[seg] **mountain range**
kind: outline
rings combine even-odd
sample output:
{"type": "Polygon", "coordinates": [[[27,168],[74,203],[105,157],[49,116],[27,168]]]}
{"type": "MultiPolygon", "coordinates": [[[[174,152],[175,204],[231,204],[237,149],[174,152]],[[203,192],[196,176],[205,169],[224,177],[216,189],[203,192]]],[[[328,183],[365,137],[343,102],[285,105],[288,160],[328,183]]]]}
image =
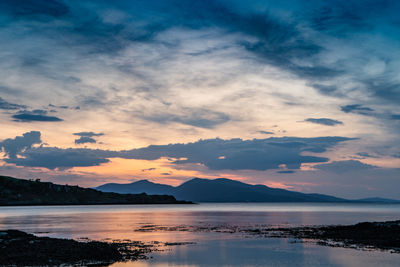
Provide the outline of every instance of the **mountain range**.
{"type": "Polygon", "coordinates": [[[142,180],[127,184],[110,183],[99,186],[95,189],[105,192],[113,192],[125,194],[129,193],[136,194],[144,192],[147,194],[162,194],[173,195],[175,198],[198,202],[371,202],[388,203],[400,201],[388,199],[374,198],[354,200],[350,200],[322,194],[307,194],[283,189],[273,188],[263,185],[252,185],[224,178],[212,179],[208,179],[194,178],[176,187],[168,185],[155,183],[146,180],[142,180]]]}

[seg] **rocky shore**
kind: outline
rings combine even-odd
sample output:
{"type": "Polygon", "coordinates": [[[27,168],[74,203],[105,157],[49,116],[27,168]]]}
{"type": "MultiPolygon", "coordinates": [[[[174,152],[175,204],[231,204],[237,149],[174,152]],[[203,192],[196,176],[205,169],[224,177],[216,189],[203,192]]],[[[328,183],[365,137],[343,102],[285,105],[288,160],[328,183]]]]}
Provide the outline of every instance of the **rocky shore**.
{"type": "MultiPolygon", "coordinates": [[[[171,246],[191,244],[191,242],[179,243],[168,243],[154,242],[148,245],[138,241],[122,240],[115,240],[111,242],[103,242],[86,240],[82,241],[37,236],[16,230],[0,231],[0,266],[55,266],[59,265],[88,266],[105,266],[118,261],[145,259],[148,252],[171,246]]],[[[294,238],[296,242],[312,242],[322,245],[360,249],[374,250],[374,249],[400,253],[400,220],[398,221],[376,222],[364,222],[353,225],[313,226],[279,228],[263,226],[248,227],[223,225],[219,226],[192,226],[184,225],[171,227],[156,225],[146,225],[134,230],[140,232],[184,231],[195,232],[216,232],[228,234],[241,234],[263,238],[294,238]]]]}
{"type": "Polygon", "coordinates": [[[0,266],[48,266],[67,265],[80,266],[99,265],[104,266],[118,261],[133,260],[146,258],[146,254],[152,250],[152,246],[137,242],[128,241],[107,243],[109,242],[87,241],[84,242],[67,239],[63,239],[44,237],[40,237],[17,230],[7,230],[5,231],[0,231],[0,257],[1,261],[0,266]]]}
{"type": "Polygon", "coordinates": [[[307,239],[316,240],[318,244],[323,245],[354,248],[367,249],[377,249],[400,253],[400,220],[396,221],[378,222],[364,222],[353,225],[322,226],[308,227],[282,228],[268,229],[264,229],[255,234],[263,234],[270,237],[291,237],[299,239],[307,239]]]}
{"type": "Polygon", "coordinates": [[[203,225],[195,226],[183,225],[170,227],[166,226],[152,225],[143,225],[141,228],[134,230],[140,232],[171,231],[206,232],[214,232],[230,234],[242,234],[250,236],[265,238],[293,238],[298,240],[294,242],[313,242],[322,245],[353,248],[360,249],[375,249],[388,251],[396,253],[400,253],[400,220],[398,221],[376,222],[364,222],[353,225],[314,226],[310,226],[279,228],[266,225],[257,225],[252,227],[225,225],[214,226],[203,225]]]}

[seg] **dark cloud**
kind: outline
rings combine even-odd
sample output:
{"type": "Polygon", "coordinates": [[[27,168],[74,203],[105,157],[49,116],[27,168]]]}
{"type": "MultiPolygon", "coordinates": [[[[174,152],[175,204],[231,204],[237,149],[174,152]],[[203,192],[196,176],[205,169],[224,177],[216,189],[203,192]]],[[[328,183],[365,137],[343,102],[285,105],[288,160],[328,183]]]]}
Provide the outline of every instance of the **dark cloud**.
{"type": "Polygon", "coordinates": [[[400,120],[400,114],[394,114],[390,116],[390,119],[393,120],[400,120]]]}
{"type": "Polygon", "coordinates": [[[387,101],[394,101],[398,103],[400,100],[400,83],[396,81],[394,81],[388,77],[384,76],[380,77],[375,77],[375,79],[367,79],[364,83],[366,88],[376,96],[387,101]]]}
{"type": "Polygon", "coordinates": [[[0,146],[1,150],[5,152],[6,156],[8,156],[10,160],[11,159],[16,159],[18,153],[30,148],[35,144],[40,144],[41,142],[41,133],[37,131],[33,131],[25,133],[21,136],[18,136],[12,139],[10,138],[0,142],[0,146]]]}
{"type": "Polygon", "coordinates": [[[322,153],[341,142],[348,141],[354,139],[343,137],[321,137],[311,138],[281,137],[279,138],[257,139],[250,140],[234,139],[229,140],[217,139],[200,140],[194,143],[161,145],[153,145],[143,148],[120,151],[116,151],[85,149],[64,149],[53,147],[28,147],[23,151],[18,150],[13,155],[17,154],[21,157],[9,157],[6,162],[22,166],[39,167],[45,167],[50,169],[61,168],[71,168],[75,166],[94,166],[108,162],[110,158],[118,157],[128,159],[156,160],[164,157],[174,159],[170,162],[177,165],[189,163],[202,164],[213,170],[240,170],[244,169],[257,170],[277,169],[283,164],[289,169],[299,169],[302,163],[313,163],[328,162],[328,158],[302,154],[306,152],[322,153]]]}
{"type": "Polygon", "coordinates": [[[360,152],[356,154],[359,156],[365,158],[380,158],[377,156],[369,154],[371,153],[364,152],[360,152]]]}
{"type": "Polygon", "coordinates": [[[0,9],[4,11],[8,11],[10,13],[15,16],[32,16],[43,15],[57,17],[64,15],[68,12],[68,8],[65,4],[60,1],[52,0],[45,0],[47,1],[39,0],[20,0],[16,1],[10,0],[2,0],[0,3],[0,9]]]}
{"type": "Polygon", "coordinates": [[[81,132],[73,133],[73,135],[84,137],[95,137],[102,136],[105,134],[103,133],[96,133],[91,131],[89,132],[81,132]]]}
{"type": "Polygon", "coordinates": [[[380,12],[386,10],[389,1],[375,0],[368,0],[361,2],[354,0],[337,0],[334,5],[328,1],[316,9],[314,9],[310,19],[311,25],[313,29],[336,36],[341,36],[353,33],[359,31],[364,31],[371,30],[374,26],[371,22],[370,18],[380,12]]]}
{"type": "Polygon", "coordinates": [[[103,133],[96,133],[91,131],[89,132],[81,132],[73,133],[73,135],[80,136],[80,138],[79,139],[75,139],[75,144],[95,143],[98,141],[92,137],[97,137],[102,136],[105,134],[103,133]]]}
{"type": "Polygon", "coordinates": [[[45,122],[58,122],[63,120],[59,118],[54,116],[47,116],[47,111],[43,110],[35,110],[31,111],[23,110],[12,116],[15,120],[15,121],[24,122],[40,121],[45,122]]]}
{"type": "Polygon", "coordinates": [[[90,137],[83,136],[78,139],[75,139],[75,144],[79,144],[92,143],[96,143],[96,140],[90,137]]]}
{"type": "Polygon", "coordinates": [[[109,160],[102,155],[104,153],[97,153],[97,150],[81,149],[64,149],[53,147],[39,147],[27,149],[19,154],[24,156],[21,158],[10,158],[4,159],[5,162],[14,164],[18,166],[33,167],[41,167],[49,169],[66,169],[76,167],[98,166],[100,164],[109,162],[109,160]]]}
{"type": "MultiPolygon", "coordinates": [[[[55,29],[48,25],[30,24],[31,29],[40,32],[44,30],[44,34],[63,34],[63,43],[73,48],[85,47],[89,53],[107,53],[114,54],[128,46],[132,42],[155,42],[154,38],[159,33],[175,27],[184,27],[188,29],[218,28],[228,33],[236,33],[251,37],[252,41],[240,40],[235,44],[258,56],[262,60],[305,77],[330,77],[339,74],[339,70],[320,65],[314,62],[306,67],[295,62],[302,60],[308,60],[319,53],[322,48],[315,42],[303,36],[297,24],[292,24],[280,19],[264,11],[256,11],[245,13],[234,9],[231,5],[218,0],[197,1],[181,0],[136,2],[133,4],[128,1],[118,1],[114,3],[103,1],[89,1],[69,2],[24,0],[15,5],[12,1],[6,1],[4,5],[6,10],[27,20],[37,20],[37,15],[43,15],[56,17],[65,23],[55,29]],[[121,11],[135,18],[128,21],[122,18],[118,20],[109,20],[102,15],[113,9],[121,11]]],[[[35,65],[38,60],[34,60],[35,65]]]]}
{"type": "Polygon", "coordinates": [[[353,105],[348,105],[342,106],[340,107],[342,112],[349,113],[354,113],[364,115],[371,115],[371,112],[375,111],[371,108],[363,106],[359,104],[351,104],[353,105]]]}
{"type": "Polygon", "coordinates": [[[201,108],[184,108],[177,114],[170,114],[166,113],[162,114],[156,114],[149,116],[144,116],[145,119],[164,124],[170,122],[175,122],[193,126],[197,127],[210,129],[215,127],[221,124],[228,122],[230,119],[229,115],[223,113],[201,108]]]}
{"type": "Polygon", "coordinates": [[[271,135],[275,133],[269,131],[265,131],[261,130],[262,131],[258,131],[258,133],[262,134],[271,135]]]}
{"type": "Polygon", "coordinates": [[[328,85],[318,84],[314,83],[309,85],[311,86],[317,90],[321,93],[325,95],[334,96],[340,95],[339,94],[339,88],[338,90],[337,86],[332,85],[328,85]]]}
{"type": "Polygon", "coordinates": [[[327,158],[314,156],[304,156],[303,152],[310,152],[321,153],[341,142],[352,140],[351,138],[339,137],[324,137],[310,138],[283,137],[279,138],[258,139],[248,140],[236,139],[226,140],[218,139],[200,140],[194,143],[182,144],[172,144],[164,146],[157,146],[153,145],[148,147],[126,151],[121,151],[118,157],[138,159],[155,160],[164,157],[179,159],[172,162],[175,164],[200,163],[213,170],[221,170],[226,169],[235,170],[246,169],[257,170],[278,169],[280,164],[284,164],[290,169],[298,169],[302,163],[323,162],[329,161],[327,158]]]}
{"type": "Polygon", "coordinates": [[[54,108],[67,109],[70,107],[65,105],[56,106],[58,105],[49,104],[48,106],[54,108]]]}
{"type": "Polygon", "coordinates": [[[327,118],[309,118],[304,121],[309,122],[316,124],[319,124],[329,126],[334,126],[343,124],[344,123],[340,121],[327,118]]]}
{"type": "Polygon", "coordinates": [[[165,176],[172,175],[170,173],[162,173],[160,174],[165,176]]]}
{"type": "Polygon", "coordinates": [[[325,171],[337,173],[343,173],[356,171],[372,169],[377,167],[372,165],[366,164],[356,160],[349,160],[345,161],[336,161],[329,163],[316,165],[315,168],[325,171]]]}
{"type": "Polygon", "coordinates": [[[4,99],[0,97],[0,109],[9,110],[23,109],[27,107],[24,105],[16,104],[5,101],[4,99]]]}

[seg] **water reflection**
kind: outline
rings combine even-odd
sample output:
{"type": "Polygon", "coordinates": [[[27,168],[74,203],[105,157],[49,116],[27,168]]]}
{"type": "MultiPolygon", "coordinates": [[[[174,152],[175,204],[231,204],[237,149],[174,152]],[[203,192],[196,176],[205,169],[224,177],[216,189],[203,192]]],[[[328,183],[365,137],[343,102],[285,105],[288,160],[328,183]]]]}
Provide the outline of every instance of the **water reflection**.
{"type": "Polygon", "coordinates": [[[255,204],[211,204],[189,205],[129,205],[107,206],[63,206],[41,207],[0,207],[0,229],[17,229],[39,235],[66,238],[114,239],[128,239],[148,242],[152,241],[167,242],[197,242],[192,245],[169,246],[167,251],[154,252],[152,260],[126,263],[117,263],[112,266],[269,266],[394,266],[400,259],[400,255],[380,252],[369,252],[347,249],[323,247],[305,243],[292,243],[285,239],[250,238],[233,234],[209,232],[174,231],[158,231],[142,232],[134,231],[147,225],[160,226],[219,226],[223,225],[254,226],[264,225],[273,226],[317,225],[328,224],[350,224],[362,221],[377,221],[394,220],[400,218],[400,205],[338,204],[300,204],[278,203],[271,204],[259,203],[255,204]]]}
{"type": "Polygon", "coordinates": [[[360,251],[349,249],[324,247],[305,243],[297,243],[293,244],[284,239],[234,239],[232,240],[210,240],[202,242],[198,244],[185,247],[178,247],[167,253],[153,253],[153,258],[149,260],[136,262],[118,263],[111,265],[111,267],[145,267],[156,266],[160,267],[173,266],[194,266],[198,267],[215,266],[325,266],[355,266],[397,266],[400,259],[400,255],[387,253],[360,251]]]}

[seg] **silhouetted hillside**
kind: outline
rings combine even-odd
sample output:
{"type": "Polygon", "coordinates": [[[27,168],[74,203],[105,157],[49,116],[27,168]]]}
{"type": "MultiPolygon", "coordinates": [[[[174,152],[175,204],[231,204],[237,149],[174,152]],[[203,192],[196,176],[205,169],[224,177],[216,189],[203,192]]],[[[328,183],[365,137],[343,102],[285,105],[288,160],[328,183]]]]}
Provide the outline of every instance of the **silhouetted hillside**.
{"type": "Polygon", "coordinates": [[[59,185],[48,182],[44,182],[19,179],[10,177],[0,176],[0,205],[76,205],[99,204],[168,204],[189,203],[184,201],[177,201],[172,195],[147,195],[146,193],[136,194],[129,194],[109,193],[103,192],[93,189],[84,188],[76,186],[59,185]]]}
{"type": "Polygon", "coordinates": [[[109,183],[98,187],[95,189],[105,192],[112,192],[134,194],[139,194],[145,192],[148,194],[172,194],[174,190],[173,186],[161,184],[153,183],[146,180],[142,180],[128,184],[109,183]]]}
{"type": "Polygon", "coordinates": [[[280,189],[271,188],[264,185],[252,185],[228,179],[221,178],[213,180],[205,179],[195,178],[184,183],[177,187],[153,183],[146,180],[143,180],[128,184],[107,184],[97,187],[97,189],[105,192],[132,193],[138,193],[145,192],[149,194],[157,193],[161,194],[163,193],[172,195],[179,199],[185,199],[198,202],[346,202],[347,200],[326,195],[318,194],[308,194],[280,189]]]}

